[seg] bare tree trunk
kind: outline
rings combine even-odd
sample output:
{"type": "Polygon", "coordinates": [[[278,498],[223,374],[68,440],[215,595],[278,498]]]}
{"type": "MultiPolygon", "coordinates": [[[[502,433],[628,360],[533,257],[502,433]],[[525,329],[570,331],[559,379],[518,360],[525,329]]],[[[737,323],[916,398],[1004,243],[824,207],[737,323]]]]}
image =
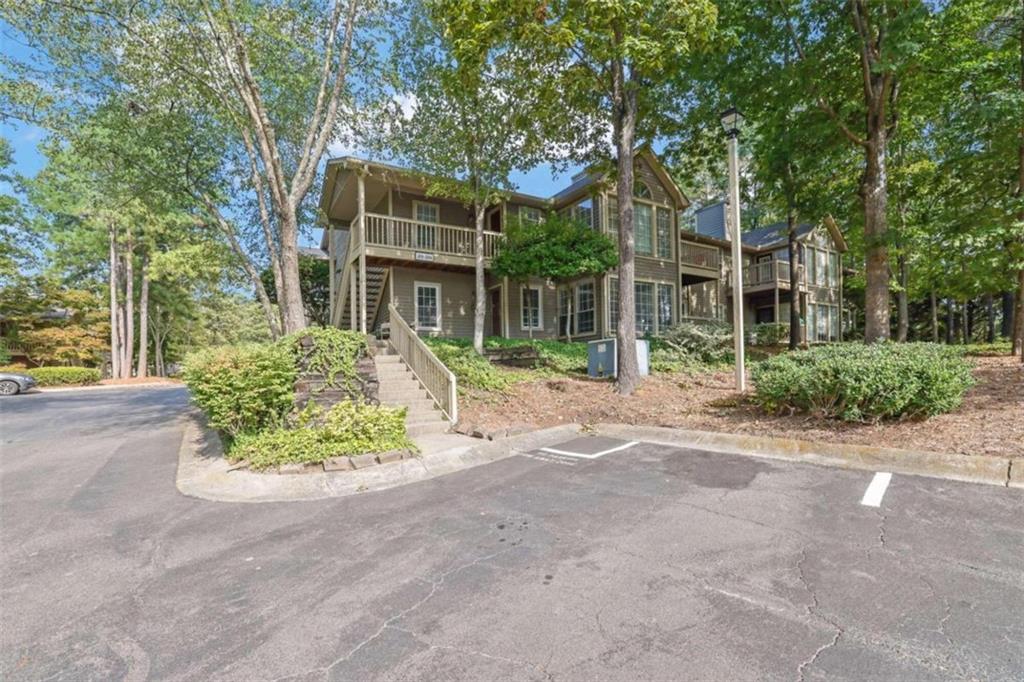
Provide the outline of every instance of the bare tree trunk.
{"type": "Polygon", "coordinates": [[[932,335],[932,343],[939,343],[938,312],[936,293],[933,289],[930,293],[931,327],[932,335]]]}
{"type": "Polygon", "coordinates": [[[900,288],[897,295],[898,313],[897,341],[904,342],[908,341],[909,325],[909,303],[908,298],[909,268],[906,256],[901,251],[897,258],[899,283],[900,288]]]}
{"type": "Polygon", "coordinates": [[[124,255],[125,267],[125,344],[121,368],[123,378],[131,378],[132,370],[134,354],[134,286],[133,239],[129,232],[126,251],[124,255]]]}
{"type": "Polygon", "coordinates": [[[281,217],[281,294],[277,299],[280,307],[284,333],[289,334],[303,330],[308,326],[306,319],[300,284],[297,242],[298,230],[295,213],[281,217]]]}
{"type": "Polygon", "coordinates": [[[636,348],[635,303],[635,233],[633,196],[634,144],[637,109],[636,93],[626,81],[625,66],[621,60],[616,60],[613,70],[613,131],[617,157],[617,176],[616,189],[619,217],[619,277],[618,298],[619,312],[617,330],[617,387],[620,395],[631,395],[640,383],[639,367],[636,348]]]}
{"type": "Polygon", "coordinates": [[[149,261],[148,254],[144,254],[141,263],[141,281],[139,311],[139,349],[136,374],[139,377],[146,377],[148,373],[148,337],[149,325],[148,321],[149,289],[149,261]]]}
{"type": "Polygon", "coordinates": [[[120,374],[120,361],[121,357],[119,321],[118,292],[119,275],[116,232],[112,223],[108,228],[109,250],[109,286],[110,332],[111,378],[118,378],[120,374]]]}
{"type": "Polygon", "coordinates": [[[968,314],[968,303],[966,299],[962,305],[960,313],[961,339],[962,344],[968,344],[970,332],[968,314]]]}
{"type": "Polygon", "coordinates": [[[860,190],[865,220],[866,279],[865,294],[865,343],[871,343],[888,340],[890,335],[889,282],[890,275],[888,249],[886,242],[887,224],[887,177],[884,127],[879,125],[865,149],[866,167],[860,190]]]}
{"type": "Polygon", "coordinates": [[[1014,291],[1004,291],[1001,295],[1001,313],[1000,336],[1008,339],[1011,338],[1013,331],[1013,322],[1015,302],[1014,291]]]}
{"type": "Polygon", "coordinates": [[[799,292],[799,245],[796,238],[796,215],[791,209],[787,216],[787,233],[788,251],[790,262],[790,309],[789,322],[790,328],[788,349],[792,351],[799,347],[801,339],[801,325],[800,308],[798,304],[799,292]]]}
{"type": "Polygon", "coordinates": [[[475,351],[479,354],[483,354],[484,329],[486,309],[485,271],[484,262],[484,231],[486,207],[486,202],[477,201],[475,205],[475,295],[474,312],[473,345],[475,351]]]}
{"type": "Polygon", "coordinates": [[[955,314],[954,301],[951,297],[946,300],[946,344],[950,345],[954,343],[955,335],[955,314]]]}
{"type": "Polygon", "coordinates": [[[984,296],[984,303],[986,311],[986,342],[991,344],[995,342],[996,335],[995,314],[994,297],[992,293],[986,293],[984,296]]]}

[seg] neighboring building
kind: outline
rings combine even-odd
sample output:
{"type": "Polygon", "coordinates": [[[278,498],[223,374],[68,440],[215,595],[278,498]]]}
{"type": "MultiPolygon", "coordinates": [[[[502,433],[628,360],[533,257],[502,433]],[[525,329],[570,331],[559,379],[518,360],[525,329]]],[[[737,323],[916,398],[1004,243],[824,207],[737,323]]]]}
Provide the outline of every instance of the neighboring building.
{"type": "MultiPolygon", "coordinates": [[[[475,231],[472,210],[456,201],[426,195],[421,173],[349,156],[328,161],[320,207],[329,224],[320,245],[332,262],[331,321],[336,326],[373,332],[388,322],[388,303],[420,335],[470,337],[473,331],[475,231]]],[[[653,153],[645,147],[637,152],[634,189],[636,258],[635,283],[637,333],[654,335],[683,319],[727,320],[731,294],[727,282],[728,242],[714,205],[696,212],[695,227],[679,224],[679,216],[690,204],[653,153]]],[[[614,271],[557,287],[540,279],[517,283],[487,273],[485,334],[515,338],[558,338],[589,339],[613,336],[617,321],[617,277],[614,271]]],[[[513,193],[487,213],[483,255],[490,258],[505,226],[514,220],[541,220],[546,211],[569,213],[614,237],[618,229],[615,185],[604,175],[586,172],[577,175],[570,186],[548,198],[513,193]]],[[[774,226],[743,235],[748,287],[743,306],[749,323],[788,320],[789,290],[784,235],[774,226]]],[[[834,222],[817,227],[801,226],[801,240],[810,260],[798,299],[808,310],[812,341],[833,339],[831,310],[817,306],[841,306],[838,252],[846,249],[834,222]],[[825,320],[823,333],[818,333],[819,320],[825,320]]]]}

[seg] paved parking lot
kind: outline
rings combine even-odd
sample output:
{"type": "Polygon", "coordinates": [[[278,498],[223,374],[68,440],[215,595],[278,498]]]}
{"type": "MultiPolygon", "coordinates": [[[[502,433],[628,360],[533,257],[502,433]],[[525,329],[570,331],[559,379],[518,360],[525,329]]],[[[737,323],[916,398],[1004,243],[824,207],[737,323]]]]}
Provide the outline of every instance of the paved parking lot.
{"type": "Polygon", "coordinates": [[[646,444],[570,443],[403,488],[352,497],[302,503],[224,504],[182,497],[173,486],[186,395],[179,387],[30,395],[0,401],[0,467],[2,652],[0,676],[8,680],[79,679],[467,679],[471,680],[714,679],[1022,679],[1024,673],[1024,491],[896,475],[882,488],[877,507],[863,504],[873,474],[783,463],[646,444]]]}

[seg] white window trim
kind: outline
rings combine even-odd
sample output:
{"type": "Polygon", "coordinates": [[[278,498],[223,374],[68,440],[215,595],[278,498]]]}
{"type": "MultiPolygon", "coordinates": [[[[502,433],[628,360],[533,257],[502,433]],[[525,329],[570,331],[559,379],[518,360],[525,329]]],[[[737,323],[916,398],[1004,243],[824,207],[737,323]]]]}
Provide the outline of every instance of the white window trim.
{"type": "Polygon", "coordinates": [[[528,206],[521,206],[519,210],[519,217],[522,222],[533,224],[540,224],[544,222],[544,211],[540,208],[528,206]],[[529,217],[529,213],[536,211],[536,219],[529,217]]]}
{"type": "Polygon", "coordinates": [[[520,288],[520,331],[536,331],[544,329],[543,304],[543,287],[539,285],[522,285],[520,288]],[[523,324],[525,308],[522,304],[523,300],[522,293],[526,290],[534,290],[538,292],[538,326],[531,326],[523,324]]]}
{"type": "Polygon", "coordinates": [[[420,330],[439,331],[442,327],[441,323],[442,319],[442,288],[440,283],[432,282],[414,281],[413,301],[415,330],[420,330]],[[437,313],[435,326],[429,327],[420,325],[420,319],[418,313],[418,289],[421,288],[432,288],[436,290],[437,298],[437,313]]]}
{"type": "MultiPolygon", "coordinates": [[[[634,287],[638,284],[649,284],[653,286],[654,320],[654,336],[660,335],[661,331],[658,316],[658,288],[662,286],[672,287],[674,294],[673,298],[678,299],[681,294],[682,287],[677,287],[672,281],[658,279],[634,278],[634,287]]],[[[613,304],[611,297],[612,281],[618,282],[618,276],[608,276],[603,297],[606,308],[604,324],[610,334],[615,334],[617,330],[611,326],[611,311],[613,304]]],[[[678,307],[674,307],[673,312],[674,319],[672,324],[678,324],[681,313],[681,303],[678,307]]],[[[672,305],[676,306],[680,301],[674,299],[672,305]]]]}
{"type": "Polygon", "coordinates": [[[574,318],[575,336],[588,336],[596,334],[598,330],[597,319],[598,304],[596,283],[594,278],[589,278],[575,282],[570,288],[574,307],[573,314],[574,318]],[[579,286],[589,284],[594,288],[592,292],[594,321],[593,328],[589,331],[585,332],[579,331],[579,315],[581,311],[579,286]]]}
{"type": "Polygon", "coordinates": [[[414,222],[421,222],[429,224],[441,224],[441,209],[440,204],[436,203],[416,200],[412,200],[412,216],[414,222]],[[419,217],[418,207],[421,206],[429,206],[435,208],[437,212],[437,221],[433,223],[421,220],[419,217]]]}

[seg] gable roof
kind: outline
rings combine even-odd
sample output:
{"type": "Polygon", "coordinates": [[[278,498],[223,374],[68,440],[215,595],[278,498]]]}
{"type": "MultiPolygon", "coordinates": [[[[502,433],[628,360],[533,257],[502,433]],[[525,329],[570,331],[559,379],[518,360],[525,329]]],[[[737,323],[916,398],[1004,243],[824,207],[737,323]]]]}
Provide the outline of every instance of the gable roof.
{"type": "MultiPolygon", "coordinates": [[[[684,209],[690,205],[689,199],[685,196],[649,145],[645,144],[635,150],[634,163],[641,158],[646,159],[654,173],[676,205],[676,209],[684,209]]],[[[586,189],[609,178],[610,172],[600,172],[596,164],[578,174],[569,186],[555,194],[551,199],[556,206],[585,193],[586,189]]]]}

